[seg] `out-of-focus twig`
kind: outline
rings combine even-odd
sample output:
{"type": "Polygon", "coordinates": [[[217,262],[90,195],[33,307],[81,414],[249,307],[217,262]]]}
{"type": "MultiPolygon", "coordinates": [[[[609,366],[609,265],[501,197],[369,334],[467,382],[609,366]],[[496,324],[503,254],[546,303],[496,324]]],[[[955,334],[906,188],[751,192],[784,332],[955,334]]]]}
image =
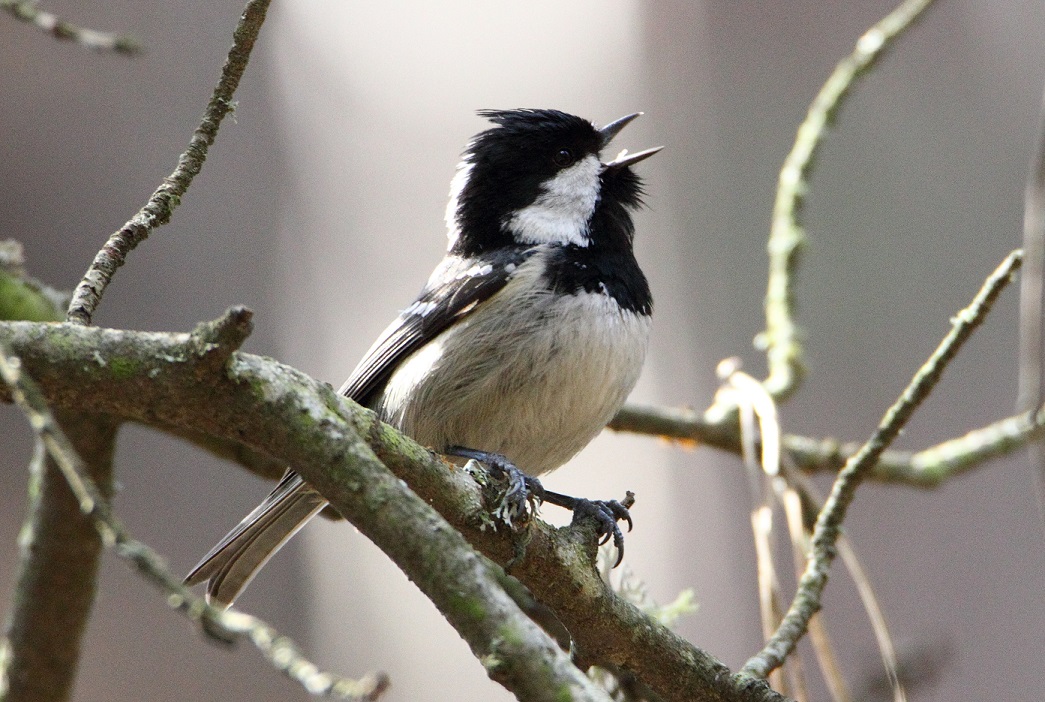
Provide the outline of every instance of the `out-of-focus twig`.
{"type": "MultiPolygon", "coordinates": [[[[1045,364],[1045,338],[1043,334],[1043,315],[1045,311],[1045,96],[1043,98],[1037,144],[1030,167],[1025,190],[1023,248],[1025,257],[1024,270],[1021,282],[1019,386],[1017,404],[1020,410],[1030,411],[1045,404],[1045,388],[1042,381],[1043,368],[1045,364]]],[[[1039,440],[1028,447],[1028,457],[1033,469],[1041,517],[1045,525],[1045,446],[1039,440]]]]}
{"type": "Polygon", "coordinates": [[[99,31],[74,25],[61,19],[54,14],[40,9],[34,0],[0,0],[0,10],[4,10],[18,19],[32,24],[59,39],[67,40],[91,50],[106,51],[128,55],[138,54],[142,49],[141,43],[134,36],[99,31]]]}
{"type": "Polygon", "coordinates": [[[795,392],[802,375],[801,346],[798,329],[794,321],[794,274],[805,235],[796,217],[807,188],[807,176],[811,162],[828,125],[857,79],[879,58],[892,41],[913,23],[930,4],[932,0],[907,0],[860,37],[852,54],[840,62],[814,99],[803,122],[799,127],[793,147],[780,171],[768,245],[770,263],[765,303],[766,329],[760,339],[766,350],[769,374],[764,383],[768,392],[778,401],[795,392]]]}
{"type": "MultiPolygon", "coordinates": [[[[781,590],[773,556],[775,535],[774,526],[774,492],[770,486],[781,477],[780,426],[775,403],[758,380],[741,370],[741,361],[735,357],[719,362],[716,371],[720,384],[715,401],[737,406],[742,448],[741,455],[749,480],[749,489],[752,502],[750,517],[755,548],[758,591],[763,637],[768,639],[777,628],[783,615],[781,590]]],[[[793,655],[782,668],[770,672],[769,681],[774,689],[800,702],[809,700],[803,665],[798,656],[793,655]]]]}
{"type": "Polygon", "coordinates": [[[762,678],[782,664],[805,632],[810,618],[820,607],[820,596],[827,582],[829,568],[836,552],[835,545],[840,533],[840,527],[857,488],[867,475],[880,455],[898,434],[915,410],[928,395],[963,344],[983,321],[1000,293],[1011,280],[1022,260],[1022,251],[1016,250],[1011,253],[988,278],[969,306],[958,313],[952,320],[952,327],[928,360],[916,373],[897,401],[888,409],[874,434],[841,470],[818,517],[813,531],[811,553],[794,599],[780,626],[761,651],[747,662],[740,672],[762,678]]]}

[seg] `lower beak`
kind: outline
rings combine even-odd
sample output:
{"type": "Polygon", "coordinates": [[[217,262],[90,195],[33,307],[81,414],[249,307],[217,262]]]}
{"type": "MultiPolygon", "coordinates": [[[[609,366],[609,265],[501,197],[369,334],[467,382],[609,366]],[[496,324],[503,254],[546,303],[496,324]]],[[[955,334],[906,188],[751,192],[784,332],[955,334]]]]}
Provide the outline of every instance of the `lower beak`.
{"type": "Polygon", "coordinates": [[[617,169],[635,164],[653,155],[663,149],[663,146],[658,146],[634,153],[630,154],[625,150],[621,152],[618,156],[611,161],[604,164],[604,170],[617,169]]]}

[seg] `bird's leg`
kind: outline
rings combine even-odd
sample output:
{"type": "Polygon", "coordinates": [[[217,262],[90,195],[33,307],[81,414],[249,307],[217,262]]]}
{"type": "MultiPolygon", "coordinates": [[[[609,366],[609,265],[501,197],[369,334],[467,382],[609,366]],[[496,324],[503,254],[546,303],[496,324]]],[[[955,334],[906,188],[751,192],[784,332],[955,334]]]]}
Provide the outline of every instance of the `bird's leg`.
{"type": "Polygon", "coordinates": [[[634,493],[628,490],[623,501],[612,500],[604,501],[573,497],[549,491],[544,491],[544,501],[571,510],[573,514],[573,522],[588,518],[595,519],[600,546],[604,544],[612,537],[614,545],[618,553],[618,557],[613,567],[617,567],[623,559],[624,547],[623,535],[617,523],[621,520],[628,522],[628,530],[631,531],[633,525],[629,510],[634,503],[634,493]]]}
{"type": "Polygon", "coordinates": [[[506,481],[507,485],[498,506],[494,511],[494,516],[500,519],[510,527],[514,528],[514,523],[523,524],[528,520],[531,513],[535,513],[538,505],[544,500],[545,491],[539,480],[524,473],[503,455],[459,446],[453,446],[446,449],[445,454],[478,461],[486,465],[490,473],[495,479],[506,481]]]}

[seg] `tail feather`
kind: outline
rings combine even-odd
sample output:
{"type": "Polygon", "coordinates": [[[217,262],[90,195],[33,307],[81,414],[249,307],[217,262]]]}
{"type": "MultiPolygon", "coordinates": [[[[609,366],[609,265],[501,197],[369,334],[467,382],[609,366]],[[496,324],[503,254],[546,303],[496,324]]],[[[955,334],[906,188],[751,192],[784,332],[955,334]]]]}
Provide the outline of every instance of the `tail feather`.
{"type": "Polygon", "coordinates": [[[191,586],[206,581],[208,600],[227,606],[231,605],[256,574],[281,547],[316,514],[326,505],[327,501],[303,481],[297,473],[289,471],[268,497],[219,542],[195,567],[185,578],[184,583],[191,586]]]}

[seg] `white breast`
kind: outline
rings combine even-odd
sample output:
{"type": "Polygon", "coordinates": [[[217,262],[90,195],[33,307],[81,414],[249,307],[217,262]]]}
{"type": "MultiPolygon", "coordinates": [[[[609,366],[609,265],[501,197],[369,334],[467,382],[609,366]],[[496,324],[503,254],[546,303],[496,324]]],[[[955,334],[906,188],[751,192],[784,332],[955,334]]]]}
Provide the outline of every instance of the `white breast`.
{"type": "Polygon", "coordinates": [[[497,297],[512,302],[498,305],[496,297],[406,360],[391,378],[376,408],[383,418],[435,450],[454,445],[503,454],[524,471],[534,476],[559,467],[592,440],[623,404],[639,376],[647,348],[651,318],[622,309],[607,295],[594,293],[560,296],[544,290],[539,278],[542,267],[536,255],[521,266],[519,272],[497,297]]]}

